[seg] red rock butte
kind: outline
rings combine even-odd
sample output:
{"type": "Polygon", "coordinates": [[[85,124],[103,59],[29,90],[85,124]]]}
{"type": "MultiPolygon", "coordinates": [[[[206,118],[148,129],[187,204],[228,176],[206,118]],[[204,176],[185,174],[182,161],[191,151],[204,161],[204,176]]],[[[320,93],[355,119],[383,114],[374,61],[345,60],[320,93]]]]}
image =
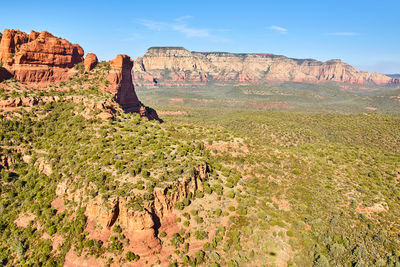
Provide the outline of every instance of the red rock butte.
{"type": "Polygon", "coordinates": [[[98,60],[97,56],[93,53],[88,53],[85,58],[84,61],[85,72],[89,72],[90,71],[94,68],[95,68],[98,62],[98,60]]]}
{"type": "Polygon", "coordinates": [[[142,117],[146,117],[151,120],[157,120],[161,122],[163,121],[158,118],[156,111],[148,107],[145,107],[139,100],[135,92],[134,87],[132,81],[132,70],[133,62],[129,56],[120,54],[114,59],[110,61],[111,70],[110,71],[107,78],[111,85],[106,89],[114,94],[116,102],[120,105],[125,112],[135,113],[139,113],[142,117]]]}
{"type": "Polygon", "coordinates": [[[82,62],[84,51],[79,45],[71,43],[64,39],[58,38],[45,31],[39,33],[32,30],[29,34],[16,30],[9,30],[5,29],[3,33],[0,44],[0,61],[5,69],[12,74],[12,76],[22,82],[38,84],[46,84],[54,82],[66,80],[74,74],[70,70],[78,63],[82,62]]]}
{"type": "MultiPolygon", "coordinates": [[[[0,33],[0,82],[4,80],[12,77],[35,88],[45,88],[48,84],[67,80],[78,72],[73,67],[79,63],[84,62],[85,71],[89,72],[97,65],[98,61],[97,56],[92,53],[87,54],[85,60],[83,59],[84,51],[78,44],[73,44],[66,40],[54,36],[47,31],[38,32],[32,31],[28,34],[17,30],[11,30],[5,29],[2,35],[0,33]]],[[[110,61],[111,70],[107,78],[110,84],[106,89],[114,94],[114,98],[125,112],[139,113],[143,117],[160,121],[155,110],[144,106],[139,100],[135,92],[132,80],[132,70],[133,62],[128,55],[118,55],[114,60],[110,61]]]]}

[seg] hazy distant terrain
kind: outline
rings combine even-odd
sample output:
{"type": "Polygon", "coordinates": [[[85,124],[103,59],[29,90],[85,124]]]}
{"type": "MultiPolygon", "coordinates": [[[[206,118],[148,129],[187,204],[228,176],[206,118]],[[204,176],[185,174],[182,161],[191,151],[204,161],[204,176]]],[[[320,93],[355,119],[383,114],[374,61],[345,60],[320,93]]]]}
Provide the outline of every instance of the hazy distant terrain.
{"type": "Polygon", "coordinates": [[[323,84],[295,83],[286,82],[284,83],[272,83],[268,85],[234,86],[216,86],[169,88],[164,87],[147,89],[142,87],[136,89],[141,98],[152,105],[161,106],[171,106],[178,108],[182,106],[189,107],[231,108],[257,110],[279,110],[301,112],[313,112],[324,113],[328,112],[341,113],[367,113],[376,112],[399,116],[400,114],[400,104],[399,99],[400,93],[400,89],[391,87],[366,87],[343,85],[333,83],[323,84]]]}

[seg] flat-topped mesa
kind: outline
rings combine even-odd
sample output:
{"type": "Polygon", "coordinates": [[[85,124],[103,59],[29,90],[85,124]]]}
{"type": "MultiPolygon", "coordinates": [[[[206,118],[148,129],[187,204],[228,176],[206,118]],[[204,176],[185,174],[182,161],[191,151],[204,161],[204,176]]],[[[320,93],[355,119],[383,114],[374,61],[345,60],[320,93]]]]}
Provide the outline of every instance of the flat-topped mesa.
{"type": "Polygon", "coordinates": [[[145,56],[148,57],[153,57],[151,56],[158,57],[172,57],[170,56],[177,57],[188,57],[192,56],[191,52],[186,49],[183,47],[150,47],[146,52],[145,56]]]}
{"type": "Polygon", "coordinates": [[[77,64],[83,61],[84,50],[77,44],[72,44],[66,40],[54,36],[48,32],[44,31],[40,32],[31,31],[29,35],[23,32],[16,30],[9,30],[5,29],[0,44],[0,60],[3,64],[3,67],[9,71],[15,78],[23,82],[37,84],[46,84],[66,80],[73,75],[72,68],[77,64]]]}
{"type": "Polygon", "coordinates": [[[135,92],[134,87],[132,81],[132,70],[133,62],[129,56],[125,55],[117,55],[117,57],[109,62],[111,67],[110,71],[107,78],[110,83],[106,90],[107,90],[114,94],[115,101],[120,105],[125,112],[135,113],[139,113],[143,117],[145,117],[151,120],[157,120],[161,122],[163,121],[158,118],[156,111],[148,107],[145,107],[139,100],[135,92]]]}
{"type": "Polygon", "coordinates": [[[200,85],[211,82],[217,85],[232,84],[260,84],[277,81],[310,82],[342,82],[356,84],[375,84],[380,85],[393,84],[395,79],[379,73],[370,73],[358,70],[340,60],[336,59],[323,62],[312,59],[294,59],[279,55],[267,54],[238,54],[226,52],[192,52],[180,47],[153,47],[148,49],[144,56],[137,59],[134,65],[134,83],[140,86],[175,86],[200,85]]]}

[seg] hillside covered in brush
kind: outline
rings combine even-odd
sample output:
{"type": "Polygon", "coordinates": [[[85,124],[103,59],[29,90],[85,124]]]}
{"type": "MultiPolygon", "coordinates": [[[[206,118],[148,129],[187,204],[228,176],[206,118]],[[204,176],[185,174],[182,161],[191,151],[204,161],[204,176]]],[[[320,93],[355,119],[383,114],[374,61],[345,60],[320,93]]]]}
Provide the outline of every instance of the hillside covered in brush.
{"type": "Polygon", "coordinates": [[[44,32],[27,34],[16,31],[7,34],[14,37],[7,47],[16,53],[3,64],[10,76],[0,83],[0,266],[398,266],[400,262],[400,129],[398,90],[357,93],[328,85],[321,87],[305,84],[283,83],[266,86],[233,86],[217,92],[211,88],[184,90],[135,90],[132,83],[131,69],[134,63],[127,55],[119,55],[111,62],[98,62],[96,55],[88,54],[84,59],[78,46],[44,32]],[[39,62],[33,60],[43,57],[54,60],[39,62]],[[146,107],[139,99],[155,108],[146,107]]]}

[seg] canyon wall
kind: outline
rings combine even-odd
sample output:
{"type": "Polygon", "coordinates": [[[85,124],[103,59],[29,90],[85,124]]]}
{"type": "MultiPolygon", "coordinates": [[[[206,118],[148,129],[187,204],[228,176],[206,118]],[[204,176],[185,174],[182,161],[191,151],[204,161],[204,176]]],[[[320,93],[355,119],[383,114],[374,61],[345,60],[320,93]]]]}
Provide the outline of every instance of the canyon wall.
{"type": "Polygon", "coordinates": [[[351,66],[337,59],[324,62],[311,59],[294,59],[283,56],[268,54],[239,54],[220,52],[191,52],[182,47],[153,47],[148,49],[144,56],[137,58],[133,67],[135,85],[146,87],[200,85],[208,83],[213,83],[217,85],[234,84],[260,84],[277,81],[310,82],[325,82],[329,81],[356,84],[367,84],[384,85],[396,83],[395,79],[375,72],[371,74],[365,71],[359,71],[351,66]]]}

